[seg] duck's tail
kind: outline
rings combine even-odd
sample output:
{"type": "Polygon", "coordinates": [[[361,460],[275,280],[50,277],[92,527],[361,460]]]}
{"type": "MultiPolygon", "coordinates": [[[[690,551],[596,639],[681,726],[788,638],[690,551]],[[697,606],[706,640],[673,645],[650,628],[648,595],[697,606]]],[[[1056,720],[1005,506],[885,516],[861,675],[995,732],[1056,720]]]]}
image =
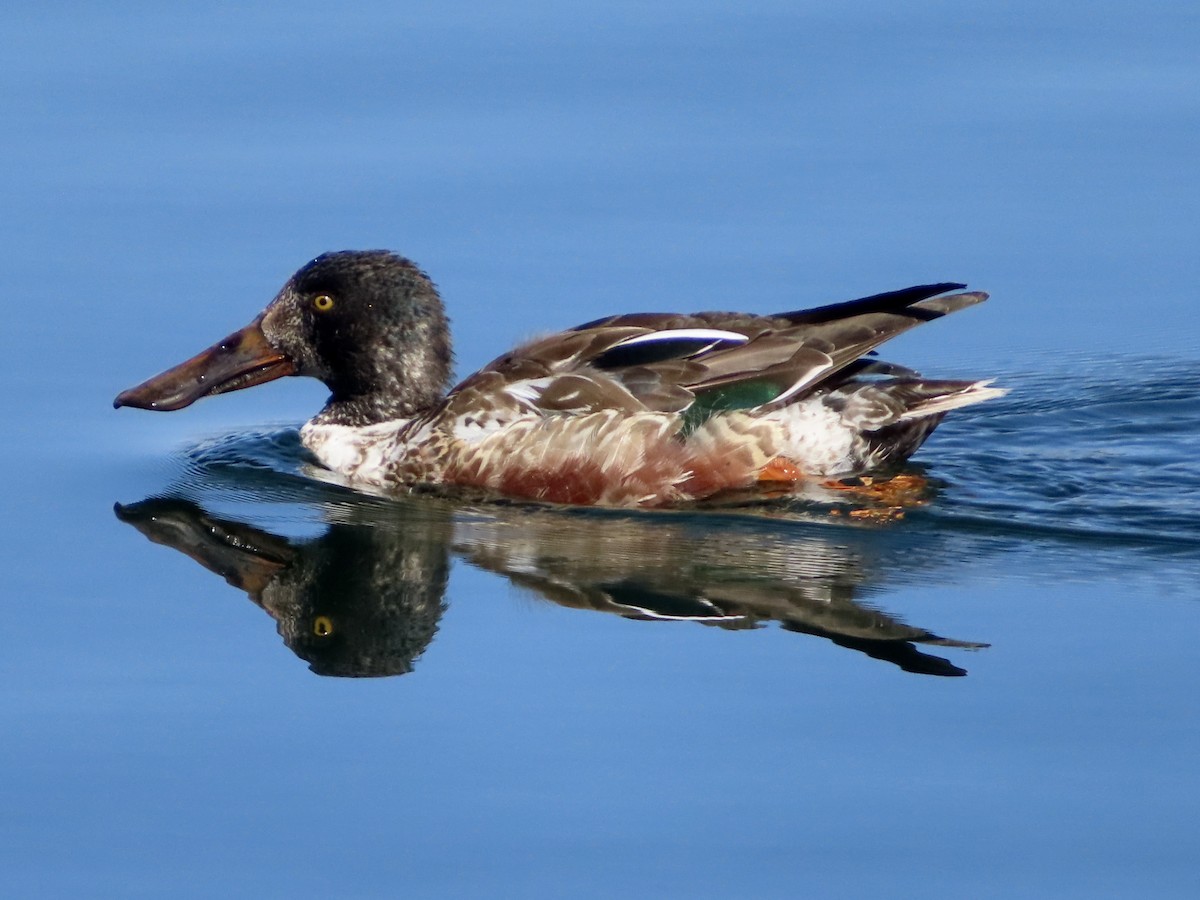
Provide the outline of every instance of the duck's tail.
{"type": "Polygon", "coordinates": [[[1009,392],[1006,388],[992,387],[992,379],[977,381],[921,380],[897,387],[897,393],[902,394],[905,409],[898,417],[900,421],[924,418],[933,415],[940,415],[952,410],[1003,396],[1009,392]]]}

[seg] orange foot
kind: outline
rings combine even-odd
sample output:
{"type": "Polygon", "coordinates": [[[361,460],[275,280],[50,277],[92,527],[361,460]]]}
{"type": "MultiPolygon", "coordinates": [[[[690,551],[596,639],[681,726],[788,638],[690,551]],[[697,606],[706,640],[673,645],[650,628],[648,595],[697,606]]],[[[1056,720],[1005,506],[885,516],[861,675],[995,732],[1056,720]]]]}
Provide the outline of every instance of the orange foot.
{"type": "Polygon", "coordinates": [[[760,484],[767,482],[789,482],[793,483],[803,479],[803,473],[797,468],[793,462],[783,457],[775,457],[758,473],[757,480],[760,484]]]}
{"type": "MultiPolygon", "coordinates": [[[[862,476],[856,484],[830,480],[823,483],[824,488],[845,492],[855,500],[877,504],[871,507],[851,510],[846,514],[854,518],[891,519],[903,518],[905,508],[928,504],[928,480],[920,476],[909,474],[902,474],[880,481],[868,476],[862,476]]],[[[834,510],[831,514],[838,515],[842,514],[840,510],[834,510]]]]}

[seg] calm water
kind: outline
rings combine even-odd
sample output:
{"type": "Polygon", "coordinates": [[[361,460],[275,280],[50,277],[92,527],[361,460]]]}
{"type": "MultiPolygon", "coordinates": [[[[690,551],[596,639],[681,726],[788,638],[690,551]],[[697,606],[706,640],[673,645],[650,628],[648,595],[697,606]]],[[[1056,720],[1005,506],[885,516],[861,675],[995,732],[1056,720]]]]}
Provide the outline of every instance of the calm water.
{"type": "Polygon", "coordinates": [[[1195,896],[1200,889],[1195,648],[1200,620],[1200,333],[1194,321],[1200,20],[1186,5],[1095,4],[1086,17],[1025,2],[1000,8],[685,4],[597,7],[259,4],[178,9],[152,4],[6,6],[3,74],[6,327],[0,333],[7,446],[0,760],[9,774],[0,804],[0,888],[19,896],[498,896],[1077,895],[1195,896]],[[113,394],[247,322],[298,264],[326,248],[388,246],[417,258],[440,284],[452,314],[463,375],[527,334],[636,308],[791,308],[949,277],[992,292],[992,302],[899,339],[886,355],[935,375],[997,377],[1010,395],[951,417],[912,464],[930,489],[900,520],[863,519],[824,499],[648,515],[366,496],[319,477],[299,447],[295,427],[323,401],[321,387],[291,379],[162,417],[109,407],[113,394]]]}

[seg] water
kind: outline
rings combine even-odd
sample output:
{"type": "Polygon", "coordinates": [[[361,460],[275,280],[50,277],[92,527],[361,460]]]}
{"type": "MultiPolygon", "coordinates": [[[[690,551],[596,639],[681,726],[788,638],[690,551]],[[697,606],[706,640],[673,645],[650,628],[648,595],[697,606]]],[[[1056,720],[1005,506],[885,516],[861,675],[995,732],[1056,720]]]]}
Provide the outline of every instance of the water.
{"type": "Polygon", "coordinates": [[[1196,97],[1196,14],[1181,6],[1094,5],[1087,16],[1027,3],[994,8],[776,5],[575,8],[265,4],[231,7],[16,5],[0,14],[10,38],[3,74],[6,326],[0,332],[7,465],[0,758],[10,774],[0,806],[0,883],[11,895],[730,896],[969,894],[1194,896],[1199,721],[1194,714],[1194,638],[1200,618],[1200,355],[1193,321],[1196,97]],[[939,377],[995,377],[1010,394],[951,416],[911,465],[930,488],[901,518],[849,516],[855,503],[814,500],[642,514],[362,495],[318,475],[299,446],[295,427],[323,401],[320,386],[290,379],[160,416],[110,409],[114,394],[247,322],[298,264],[324,249],[389,245],[426,265],[448,299],[462,375],[528,334],[637,308],[794,308],[929,280],[960,279],[993,293],[990,303],[905,335],[885,355],[939,377]]]}

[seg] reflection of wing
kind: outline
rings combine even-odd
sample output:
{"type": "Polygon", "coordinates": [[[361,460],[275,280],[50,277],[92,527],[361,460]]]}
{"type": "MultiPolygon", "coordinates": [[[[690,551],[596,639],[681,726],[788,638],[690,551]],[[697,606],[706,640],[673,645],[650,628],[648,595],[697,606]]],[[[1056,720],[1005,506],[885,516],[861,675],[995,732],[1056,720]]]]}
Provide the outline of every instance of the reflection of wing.
{"type": "Polygon", "coordinates": [[[919,652],[914,643],[970,649],[987,645],[939,637],[853,599],[857,588],[870,582],[870,563],[849,547],[815,535],[783,542],[765,541],[760,530],[729,527],[714,531],[689,528],[672,517],[588,515],[539,511],[460,524],[455,530],[455,550],[475,565],[503,575],[561,605],[608,612],[634,619],[695,621],[728,629],[754,628],[774,620],[787,630],[818,636],[917,673],[960,676],[966,672],[943,659],[919,652]]]}

